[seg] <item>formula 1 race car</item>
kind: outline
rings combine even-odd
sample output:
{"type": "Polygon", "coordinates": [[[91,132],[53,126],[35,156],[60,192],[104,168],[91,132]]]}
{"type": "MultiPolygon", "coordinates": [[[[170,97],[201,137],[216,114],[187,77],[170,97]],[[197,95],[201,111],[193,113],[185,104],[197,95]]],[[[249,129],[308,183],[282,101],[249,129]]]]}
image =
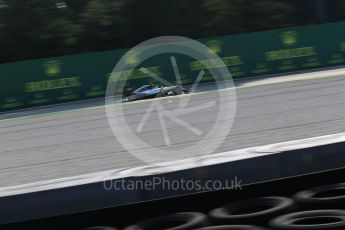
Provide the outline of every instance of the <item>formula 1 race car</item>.
{"type": "Polygon", "coordinates": [[[145,99],[168,96],[179,95],[189,93],[189,90],[188,90],[181,86],[177,86],[177,85],[173,86],[163,87],[164,86],[159,87],[154,85],[145,85],[131,92],[127,90],[127,88],[124,89],[123,95],[127,100],[128,101],[132,101],[145,99]]]}

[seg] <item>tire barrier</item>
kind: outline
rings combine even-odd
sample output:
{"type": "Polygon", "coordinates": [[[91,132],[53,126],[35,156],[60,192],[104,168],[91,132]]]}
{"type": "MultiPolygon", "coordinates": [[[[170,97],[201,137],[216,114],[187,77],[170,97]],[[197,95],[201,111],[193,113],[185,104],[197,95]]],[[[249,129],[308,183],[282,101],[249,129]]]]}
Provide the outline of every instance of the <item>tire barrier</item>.
{"type": "Polygon", "coordinates": [[[260,225],[265,224],[271,219],[275,217],[292,211],[295,207],[294,202],[292,199],[284,197],[276,197],[263,197],[246,200],[230,203],[222,207],[212,210],[209,214],[211,222],[219,225],[228,224],[249,224],[260,225]]]}
{"type": "Polygon", "coordinates": [[[208,226],[209,224],[207,216],[205,214],[194,212],[182,212],[180,213],[176,213],[162,216],[149,219],[127,227],[123,229],[126,230],[167,230],[171,229],[176,230],[186,230],[198,228],[208,226]]]}
{"type": "Polygon", "coordinates": [[[20,229],[64,229],[95,230],[114,230],[118,229],[131,230],[182,230],[186,229],[215,230],[237,229],[262,230],[267,229],[276,230],[341,229],[345,229],[344,181],[343,176],[345,172],[345,168],[329,172],[322,172],[318,174],[311,174],[286,179],[279,181],[273,181],[251,185],[240,191],[215,191],[178,197],[170,199],[155,200],[147,203],[134,204],[130,206],[117,206],[102,210],[93,210],[65,216],[42,219],[28,222],[20,222],[16,224],[0,226],[1,229],[15,230],[20,229]],[[89,217],[93,224],[86,226],[85,222],[89,217]],[[173,213],[161,216],[163,206],[166,213],[173,213]],[[322,185],[322,181],[328,181],[329,185],[322,185]],[[192,207],[193,212],[183,212],[192,207]],[[234,202],[229,202],[230,195],[234,202]],[[257,198],[251,196],[257,194],[257,198]],[[327,208],[336,206],[339,208],[327,208]],[[115,220],[114,217],[120,217],[115,220]]]}
{"type": "Polygon", "coordinates": [[[221,226],[215,226],[207,227],[196,229],[197,230],[266,230],[266,228],[258,227],[259,226],[247,225],[225,225],[221,226]]]}
{"type": "Polygon", "coordinates": [[[298,205],[300,209],[308,210],[309,209],[345,209],[345,183],[337,183],[339,184],[334,184],[316,187],[308,189],[303,191],[298,192],[293,196],[298,205]]]}
{"type": "Polygon", "coordinates": [[[325,229],[330,230],[341,230],[345,229],[345,210],[315,210],[311,211],[296,212],[284,215],[276,218],[270,221],[269,225],[274,229],[279,230],[316,230],[320,229],[321,230],[325,229]]]}

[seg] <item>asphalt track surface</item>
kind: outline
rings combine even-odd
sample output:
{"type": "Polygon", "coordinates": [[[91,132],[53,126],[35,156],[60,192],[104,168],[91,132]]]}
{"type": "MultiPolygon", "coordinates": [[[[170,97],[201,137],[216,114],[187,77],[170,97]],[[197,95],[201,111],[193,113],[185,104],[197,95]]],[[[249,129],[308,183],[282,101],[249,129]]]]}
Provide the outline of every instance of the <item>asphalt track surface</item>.
{"type": "MultiPolygon", "coordinates": [[[[128,153],[115,138],[109,126],[102,100],[74,103],[8,114],[0,114],[0,187],[10,186],[78,175],[106,170],[143,165],[144,163],[128,153]]],[[[221,152],[238,149],[343,132],[345,131],[345,76],[337,76],[308,80],[302,80],[237,88],[237,105],[236,116],[231,130],[216,152],[221,152]]],[[[164,141],[160,124],[158,118],[152,115],[144,126],[140,135],[148,143],[153,146],[160,146],[164,141]]],[[[211,108],[196,114],[190,114],[184,119],[205,133],[213,123],[215,116],[215,110],[211,108]]],[[[152,101],[143,101],[124,105],[125,114],[130,124],[137,124],[152,101]]],[[[172,145],[178,146],[180,142],[188,146],[189,141],[193,141],[193,135],[188,131],[177,128],[176,122],[171,122],[166,123],[172,145]]],[[[218,92],[211,91],[194,95],[191,102],[200,105],[204,105],[215,97],[218,92]]],[[[162,105],[168,108],[178,102],[179,98],[162,100],[162,105]]]]}

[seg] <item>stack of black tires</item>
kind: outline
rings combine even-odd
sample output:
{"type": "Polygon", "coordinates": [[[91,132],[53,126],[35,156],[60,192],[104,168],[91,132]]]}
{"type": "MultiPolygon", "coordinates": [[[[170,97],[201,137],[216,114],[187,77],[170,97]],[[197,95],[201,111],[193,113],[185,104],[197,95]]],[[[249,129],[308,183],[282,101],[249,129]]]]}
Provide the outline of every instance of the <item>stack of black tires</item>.
{"type": "Polygon", "coordinates": [[[244,229],[258,230],[267,229],[288,230],[317,229],[345,229],[345,172],[345,168],[330,171],[317,173],[246,185],[240,190],[223,190],[194,193],[187,195],[161,199],[154,198],[149,190],[145,195],[145,202],[116,207],[112,207],[53,217],[1,226],[0,229],[33,229],[37,230],[44,229],[85,230],[113,230],[117,229],[132,230],[177,230],[200,229],[207,230],[244,229]]]}
{"type": "MultiPolygon", "coordinates": [[[[127,230],[162,230],[166,229],[179,230],[197,229],[202,230],[223,230],[228,229],[249,230],[272,229],[282,230],[317,229],[345,229],[345,183],[338,183],[329,185],[315,187],[297,192],[292,197],[274,196],[269,196],[246,199],[225,204],[208,212],[207,214],[200,212],[180,212],[147,219],[128,226],[123,229],[127,230]]],[[[102,227],[100,226],[87,229],[100,230],[113,230],[116,228],[110,227],[102,227]]]]}

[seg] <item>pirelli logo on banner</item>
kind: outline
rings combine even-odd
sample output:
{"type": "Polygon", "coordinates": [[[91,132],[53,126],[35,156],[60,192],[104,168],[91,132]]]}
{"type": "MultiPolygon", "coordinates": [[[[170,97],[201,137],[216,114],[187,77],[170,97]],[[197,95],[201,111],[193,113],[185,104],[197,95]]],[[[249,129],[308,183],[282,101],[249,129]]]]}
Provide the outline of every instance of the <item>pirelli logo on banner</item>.
{"type": "Polygon", "coordinates": [[[51,60],[46,62],[42,65],[43,67],[44,72],[46,76],[55,78],[55,79],[47,80],[40,81],[34,82],[30,82],[25,84],[25,88],[27,93],[43,91],[50,90],[67,88],[78,87],[82,85],[80,79],[80,77],[76,77],[60,78],[56,79],[58,77],[60,76],[62,63],[59,61],[55,60],[51,60]]]}
{"type": "Polygon", "coordinates": [[[316,51],[315,51],[314,47],[310,46],[308,47],[303,47],[291,49],[287,49],[274,51],[266,52],[266,59],[267,61],[271,61],[278,60],[295,58],[302,57],[311,56],[316,55],[316,51]]]}
{"type": "Polygon", "coordinates": [[[315,50],[314,46],[308,46],[296,47],[298,44],[298,33],[294,31],[285,31],[280,34],[281,44],[286,48],[279,50],[275,50],[267,52],[266,53],[266,61],[274,61],[278,60],[291,59],[295,58],[313,56],[317,54],[315,50]]]}
{"type": "Polygon", "coordinates": [[[48,90],[59,89],[75,87],[78,87],[82,85],[80,81],[80,77],[72,77],[70,78],[64,78],[60,79],[50,80],[35,82],[26,83],[26,92],[35,92],[48,90]]]}

